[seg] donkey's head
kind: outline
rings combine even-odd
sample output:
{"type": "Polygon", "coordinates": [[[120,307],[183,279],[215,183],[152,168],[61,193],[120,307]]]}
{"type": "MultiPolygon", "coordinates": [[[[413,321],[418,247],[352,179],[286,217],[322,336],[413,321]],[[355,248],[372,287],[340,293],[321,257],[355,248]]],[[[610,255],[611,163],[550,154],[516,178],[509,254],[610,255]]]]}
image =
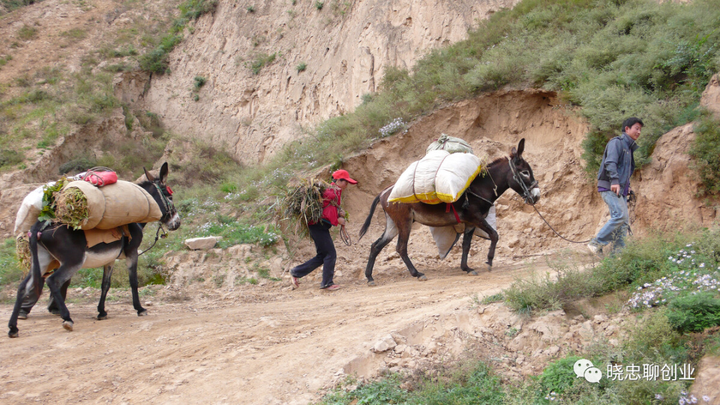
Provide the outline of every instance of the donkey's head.
{"type": "Polygon", "coordinates": [[[172,190],[168,187],[166,183],[169,169],[166,161],[161,167],[158,178],[156,178],[144,168],[146,180],[153,185],[147,191],[151,194],[160,208],[163,215],[160,220],[171,231],[179,228],[181,224],[181,219],[173,203],[172,190]]]}
{"type": "Polygon", "coordinates": [[[525,138],[520,140],[517,149],[513,147],[510,156],[508,160],[510,169],[509,177],[508,181],[511,188],[524,198],[526,203],[533,205],[540,199],[540,189],[537,182],[534,177],[532,167],[521,157],[524,150],[525,138]]]}

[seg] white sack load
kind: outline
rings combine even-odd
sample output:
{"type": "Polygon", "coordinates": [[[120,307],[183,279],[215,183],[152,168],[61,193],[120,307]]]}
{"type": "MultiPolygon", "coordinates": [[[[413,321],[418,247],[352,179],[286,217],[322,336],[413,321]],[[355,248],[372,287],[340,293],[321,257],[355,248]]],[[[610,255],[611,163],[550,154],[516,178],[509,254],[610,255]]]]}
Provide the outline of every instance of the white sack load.
{"type": "Polygon", "coordinates": [[[428,146],[426,153],[436,150],[443,150],[447,151],[451,153],[473,153],[471,146],[464,140],[460,138],[452,137],[445,134],[441,134],[439,138],[428,146]]]}
{"type": "Polygon", "coordinates": [[[395,185],[389,197],[389,202],[413,203],[420,202],[431,204],[447,203],[456,202],[482,169],[481,160],[472,153],[451,153],[442,150],[430,151],[423,159],[411,164],[401,175],[395,185]]]}
{"type": "Polygon", "coordinates": [[[66,185],[60,193],[72,188],[79,189],[85,196],[87,200],[88,216],[83,222],[79,229],[111,229],[131,223],[145,223],[159,220],[162,216],[162,212],[152,196],[138,185],[127,181],[119,180],[115,183],[99,188],[85,181],[74,181],[66,185]]]}
{"type": "MultiPolygon", "coordinates": [[[[28,194],[23,200],[20,208],[17,213],[13,236],[16,235],[27,233],[35,223],[42,209],[42,202],[44,193],[43,190],[45,186],[40,186],[28,194]]],[[[54,183],[48,183],[48,185],[53,185],[54,183]]]]}
{"type": "MultiPolygon", "coordinates": [[[[465,223],[441,227],[429,227],[434,240],[438,249],[440,259],[444,259],[459,239],[465,228],[465,223]]],[[[496,209],[494,205],[490,207],[486,220],[491,227],[497,231],[497,224],[496,209]]],[[[474,235],[485,239],[489,239],[489,235],[484,231],[478,228],[475,228],[474,235]]]]}
{"type": "MultiPolygon", "coordinates": [[[[44,187],[52,186],[57,183],[53,181],[46,184],[35,189],[24,198],[20,208],[16,216],[16,220],[13,234],[16,236],[18,235],[27,233],[37,220],[43,207],[42,207],[44,191],[44,187]]],[[[85,173],[85,172],[67,178],[70,179],[79,180],[85,173]]]]}

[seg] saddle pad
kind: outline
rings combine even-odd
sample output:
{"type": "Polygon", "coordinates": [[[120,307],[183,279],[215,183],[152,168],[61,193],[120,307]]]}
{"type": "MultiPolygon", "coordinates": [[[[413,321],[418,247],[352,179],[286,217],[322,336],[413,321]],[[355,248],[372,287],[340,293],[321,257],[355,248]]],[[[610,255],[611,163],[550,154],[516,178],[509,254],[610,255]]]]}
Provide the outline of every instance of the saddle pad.
{"type": "Polygon", "coordinates": [[[131,239],[129,230],[126,224],[124,226],[106,230],[94,228],[94,229],[83,230],[86,238],[88,249],[101,243],[111,243],[120,240],[125,235],[131,239]]]}

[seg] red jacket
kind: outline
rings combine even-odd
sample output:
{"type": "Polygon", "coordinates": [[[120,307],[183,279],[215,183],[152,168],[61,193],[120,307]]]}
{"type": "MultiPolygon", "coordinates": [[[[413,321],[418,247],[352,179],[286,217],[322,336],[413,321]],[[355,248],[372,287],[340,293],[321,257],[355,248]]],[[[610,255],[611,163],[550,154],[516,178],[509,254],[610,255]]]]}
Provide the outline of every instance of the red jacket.
{"type": "Polygon", "coordinates": [[[327,188],[323,194],[323,209],[322,218],[327,220],[334,226],[338,226],[338,208],[341,202],[341,195],[342,191],[340,188],[333,186],[327,188]],[[336,204],[332,204],[333,201],[336,204]]]}

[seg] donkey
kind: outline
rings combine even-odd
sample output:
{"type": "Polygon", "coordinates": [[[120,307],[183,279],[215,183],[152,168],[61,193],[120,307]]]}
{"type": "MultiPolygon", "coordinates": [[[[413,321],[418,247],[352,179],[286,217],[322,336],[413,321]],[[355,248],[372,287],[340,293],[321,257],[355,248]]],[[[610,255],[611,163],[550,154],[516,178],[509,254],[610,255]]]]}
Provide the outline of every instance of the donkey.
{"type": "Polygon", "coordinates": [[[399,235],[396,249],[413,277],[423,282],[427,278],[415,268],[407,254],[407,247],[413,221],[424,225],[436,227],[450,226],[459,223],[465,223],[467,227],[463,237],[461,269],[471,275],[479,274],[467,265],[467,261],[473,233],[476,227],[486,232],[491,240],[487,261],[488,271],[492,271],[492,264],[499,235],[485,220],[491,205],[510,187],[525,199],[526,203],[533,205],[539,200],[540,190],[531,167],[522,157],[525,141],[524,137],[519,143],[517,149],[513,147],[510,156],[497,159],[489,164],[486,171],[476,177],[465,192],[456,202],[445,204],[407,203],[387,203],[393,186],[388,187],[374,199],[368,216],[359,233],[361,239],[369,228],[376,206],[380,203],[385,213],[386,223],[384,234],[372,244],[365,273],[369,286],[375,285],[372,273],[377,256],[394,237],[399,235]]]}
{"type": "MultiPolygon", "coordinates": [[[[144,224],[133,223],[128,225],[129,235],[124,235],[121,240],[110,243],[101,243],[88,249],[84,231],[74,230],[67,226],[55,224],[49,227],[39,220],[30,230],[29,241],[32,258],[32,268],[30,273],[20,284],[16,301],[9,323],[9,338],[18,337],[17,321],[25,295],[33,295],[38,298],[42,291],[44,277],[63,320],[63,327],[69,331],[73,331],[73,323],[64,299],[64,287],[79,269],[104,267],[101,297],[98,306],[98,319],[106,319],[105,301],[110,285],[113,266],[116,259],[125,257],[128,268],[134,308],[140,317],[148,314],[139,302],[137,271],[138,249],[142,241],[144,224]]],[[[160,222],[170,230],[177,230],[182,222],[173,203],[172,193],[166,184],[168,173],[168,163],[163,163],[157,179],[145,170],[146,180],[138,184],[153,197],[160,208],[162,215],[160,222]]]]}

